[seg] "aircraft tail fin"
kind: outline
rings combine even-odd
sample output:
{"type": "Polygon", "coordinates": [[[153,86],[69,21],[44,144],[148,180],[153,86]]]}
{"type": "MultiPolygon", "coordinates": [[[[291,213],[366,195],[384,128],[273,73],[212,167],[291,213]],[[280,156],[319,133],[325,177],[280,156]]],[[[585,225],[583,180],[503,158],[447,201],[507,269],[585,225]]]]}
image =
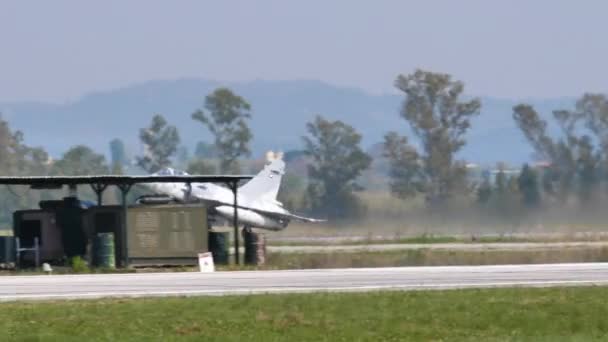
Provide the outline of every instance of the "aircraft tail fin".
{"type": "Polygon", "coordinates": [[[254,178],[239,188],[239,194],[249,198],[262,198],[266,200],[276,200],[281,183],[282,177],[285,172],[285,164],[280,155],[276,158],[268,158],[271,159],[275,159],[265,165],[264,169],[257,174],[254,178]]]}

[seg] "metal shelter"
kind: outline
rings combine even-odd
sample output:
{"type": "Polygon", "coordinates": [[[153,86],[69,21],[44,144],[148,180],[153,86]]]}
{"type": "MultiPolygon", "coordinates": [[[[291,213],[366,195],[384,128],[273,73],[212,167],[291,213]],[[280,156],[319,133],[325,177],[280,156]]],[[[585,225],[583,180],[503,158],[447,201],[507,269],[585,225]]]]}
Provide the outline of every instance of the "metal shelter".
{"type": "MultiPolygon", "coordinates": [[[[93,175],[91,176],[61,176],[17,177],[0,177],[0,185],[27,185],[34,189],[58,189],[66,185],[70,187],[75,187],[79,185],[90,185],[92,189],[97,195],[98,205],[102,205],[102,195],[108,186],[115,186],[119,188],[122,195],[123,217],[123,221],[126,220],[127,202],[127,196],[133,185],[144,183],[184,183],[188,185],[195,183],[222,183],[227,185],[233,193],[234,199],[233,205],[234,211],[233,221],[235,245],[235,262],[239,264],[238,210],[237,212],[238,204],[237,195],[239,182],[243,180],[249,180],[253,176],[243,175],[193,175],[171,176],[134,176],[112,175],[93,175]]],[[[127,238],[126,229],[123,229],[123,266],[128,266],[129,257],[128,259],[127,238]]],[[[127,223],[123,222],[125,228],[127,223]]]]}

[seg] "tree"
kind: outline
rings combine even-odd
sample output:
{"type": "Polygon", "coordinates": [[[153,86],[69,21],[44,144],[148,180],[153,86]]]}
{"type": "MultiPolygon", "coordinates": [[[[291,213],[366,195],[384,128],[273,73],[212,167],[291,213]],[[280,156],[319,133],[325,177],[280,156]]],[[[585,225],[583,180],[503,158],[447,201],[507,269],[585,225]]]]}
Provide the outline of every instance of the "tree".
{"type": "Polygon", "coordinates": [[[552,159],[555,154],[555,145],[552,139],[547,134],[547,125],[546,121],[542,120],[532,106],[525,104],[519,104],[513,108],[513,116],[514,120],[528,141],[532,146],[537,154],[543,158],[552,159]]]}
{"type": "Polygon", "coordinates": [[[176,127],[168,125],[163,116],[157,114],[153,117],[151,125],[147,128],[140,129],[140,139],[143,144],[145,149],[144,156],[137,158],[137,164],[149,173],[155,172],[163,168],[171,165],[171,157],[176,153],[180,140],[179,134],[176,127]]]}
{"type": "Polygon", "coordinates": [[[315,212],[324,214],[331,218],[343,218],[356,213],[358,206],[357,198],[353,196],[354,191],[360,190],[360,186],[355,181],[371,163],[371,158],[360,148],[361,136],[353,127],[339,121],[330,121],[318,116],[313,121],[307,124],[308,136],[303,137],[306,153],[313,160],[308,169],[309,182],[308,193],[313,204],[312,208],[315,212]]]}
{"type": "MultiPolygon", "coordinates": [[[[43,176],[48,174],[49,170],[49,155],[41,148],[33,148],[24,144],[24,135],[19,131],[13,131],[8,122],[2,119],[2,115],[0,113],[0,175],[5,176],[43,176]]],[[[13,191],[17,188],[12,186],[7,186],[8,191],[0,195],[0,224],[7,226],[10,222],[12,213],[19,208],[26,208],[35,206],[40,199],[40,192],[33,192],[13,191]]]]}
{"type": "Polygon", "coordinates": [[[586,127],[595,137],[595,139],[585,139],[581,142],[582,156],[579,167],[579,194],[582,200],[586,202],[592,199],[594,186],[601,181],[608,179],[608,97],[603,94],[594,94],[586,93],[576,102],[576,116],[582,118],[586,127]],[[591,141],[596,140],[599,146],[594,150],[591,141]]]}
{"type": "Polygon", "coordinates": [[[587,203],[592,200],[595,194],[595,188],[599,181],[599,171],[601,163],[601,152],[594,152],[594,148],[590,138],[588,136],[584,136],[580,141],[578,145],[578,154],[576,174],[577,175],[578,191],[579,198],[583,203],[587,203]]]}
{"type": "MultiPolygon", "coordinates": [[[[304,207],[303,203],[306,195],[306,184],[304,178],[293,173],[288,169],[282,179],[282,185],[277,196],[278,201],[282,203],[287,210],[300,210],[304,207]]],[[[285,158],[286,163],[289,163],[289,159],[285,158]]]]}
{"type": "Polygon", "coordinates": [[[176,152],[176,156],[175,161],[177,166],[175,167],[182,169],[186,168],[191,158],[190,159],[190,154],[188,148],[185,146],[179,146],[176,152]]]}
{"type": "Polygon", "coordinates": [[[29,165],[27,174],[34,176],[46,175],[49,171],[50,158],[48,154],[42,147],[38,147],[34,148],[28,147],[27,151],[24,155],[26,161],[29,165]]]}
{"type": "Polygon", "coordinates": [[[522,196],[523,205],[528,208],[535,208],[539,206],[540,200],[540,195],[538,182],[538,178],[536,173],[528,164],[524,164],[517,180],[518,189],[522,196]]]}
{"type": "Polygon", "coordinates": [[[26,176],[30,175],[37,176],[43,176],[47,174],[49,170],[48,166],[50,159],[46,151],[40,147],[33,147],[27,146],[24,142],[24,136],[22,132],[18,131],[12,131],[8,122],[2,119],[2,116],[0,112],[0,174],[8,176],[26,176]]]}
{"type": "Polygon", "coordinates": [[[220,170],[222,173],[233,172],[238,172],[238,158],[244,156],[249,156],[251,152],[249,147],[249,143],[253,136],[249,128],[246,120],[251,118],[250,112],[251,108],[250,104],[241,97],[235,94],[230,90],[226,88],[219,88],[205,98],[205,108],[207,112],[200,109],[192,114],[193,119],[200,122],[207,127],[214,136],[214,142],[215,148],[220,159],[220,170]]]}
{"type": "Polygon", "coordinates": [[[408,139],[404,136],[400,136],[395,132],[390,132],[385,137],[385,152],[384,156],[388,158],[390,162],[389,171],[391,192],[399,198],[404,198],[411,197],[421,192],[425,192],[426,180],[424,172],[424,166],[421,161],[421,157],[413,146],[408,143],[408,139]]]}
{"type": "Polygon", "coordinates": [[[483,179],[477,190],[477,202],[480,204],[485,205],[490,199],[492,195],[492,185],[490,181],[490,175],[488,171],[487,171],[482,175],[483,179]]]}
{"type": "Polygon", "coordinates": [[[190,162],[187,168],[187,172],[190,174],[201,175],[206,175],[213,174],[217,171],[214,165],[205,161],[201,159],[195,159],[190,162]]]}
{"type": "Polygon", "coordinates": [[[601,149],[603,159],[608,161],[608,95],[600,94],[586,93],[576,102],[575,116],[583,120],[586,128],[594,134],[599,142],[601,149]]]}
{"type": "Polygon", "coordinates": [[[563,142],[561,144],[550,137],[547,133],[547,122],[541,118],[532,106],[525,104],[519,104],[513,108],[513,118],[517,125],[533,148],[537,156],[552,163],[550,169],[546,171],[542,181],[543,187],[548,194],[555,194],[564,201],[569,193],[574,171],[572,167],[573,162],[571,152],[563,142]]]}
{"type": "Polygon", "coordinates": [[[479,113],[481,105],[478,99],[467,101],[460,100],[464,87],[462,82],[452,80],[450,75],[417,70],[412,75],[398,75],[394,85],[406,95],[400,114],[408,123],[420,143],[420,149],[415,148],[407,139],[395,132],[388,133],[385,137],[385,155],[390,161],[391,189],[394,194],[402,199],[422,192],[426,193],[428,204],[441,204],[458,190],[466,188],[466,171],[464,163],[455,161],[455,155],[466,143],[464,136],[470,125],[470,119],[479,113]]]}
{"type": "Polygon", "coordinates": [[[499,194],[503,194],[507,192],[508,182],[508,180],[505,173],[504,166],[500,166],[495,178],[495,183],[494,188],[496,193],[499,194]]]}
{"type": "MultiPolygon", "coordinates": [[[[518,126],[535,151],[537,155],[550,162],[550,169],[544,172],[542,183],[545,192],[556,196],[560,201],[565,202],[573,191],[577,184],[581,201],[588,201],[591,197],[591,191],[597,178],[601,161],[601,152],[596,150],[589,135],[584,133],[583,123],[585,122],[588,130],[596,135],[598,141],[602,142],[602,136],[607,133],[602,133],[600,114],[601,110],[594,110],[589,107],[598,108],[592,105],[587,105],[587,101],[595,103],[597,99],[587,95],[577,102],[576,110],[553,110],[553,118],[560,129],[560,134],[556,139],[547,134],[547,122],[541,118],[531,105],[523,104],[518,105],[513,108],[513,117],[518,126]]],[[[608,123],[605,128],[608,130],[608,123]]]]}
{"type": "Polygon", "coordinates": [[[556,198],[557,196],[555,185],[557,181],[558,176],[554,169],[550,167],[545,167],[542,172],[541,177],[542,192],[548,196],[556,198]]]}
{"type": "Polygon", "coordinates": [[[203,141],[199,141],[196,146],[195,151],[195,156],[200,159],[209,159],[216,158],[218,153],[217,152],[216,147],[212,144],[203,141]]]}
{"type": "Polygon", "coordinates": [[[83,145],[78,145],[71,148],[64,154],[60,160],[57,160],[53,166],[53,173],[57,175],[93,175],[106,174],[110,171],[105,158],[103,155],[96,153],[88,147],[83,145]]]}
{"type": "Polygon", "coordinates": [[[25,166],[25,161],[23,157],[23,152],[28,148],[22,144],[23,134],[19,131],[13,132],[10,127],[8,122],[4,120],[0,117],[0,172],[4,175],[9,176],[18,174],[23,174],[25,166]]]}

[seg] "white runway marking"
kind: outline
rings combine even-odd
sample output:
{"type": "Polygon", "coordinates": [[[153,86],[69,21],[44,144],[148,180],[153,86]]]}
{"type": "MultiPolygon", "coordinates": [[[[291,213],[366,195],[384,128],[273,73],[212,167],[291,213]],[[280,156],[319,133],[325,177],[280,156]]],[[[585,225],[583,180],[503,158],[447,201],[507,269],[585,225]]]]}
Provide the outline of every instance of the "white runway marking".
{"type": "Polygon", "coordinates": [[[203,273],[165,273],[27,276],[0,276],[0,301],[31,300],[51,300],[126,297],[195,296],[242,295],[268,293],[349,292],[393,290],[421,290],[501,287],[532,287],[608,285],[608,263],[583,263],[575,264],[515,265],[493,266],[458,266],[311,270],[285,271],[258,271],[203,273]]]}

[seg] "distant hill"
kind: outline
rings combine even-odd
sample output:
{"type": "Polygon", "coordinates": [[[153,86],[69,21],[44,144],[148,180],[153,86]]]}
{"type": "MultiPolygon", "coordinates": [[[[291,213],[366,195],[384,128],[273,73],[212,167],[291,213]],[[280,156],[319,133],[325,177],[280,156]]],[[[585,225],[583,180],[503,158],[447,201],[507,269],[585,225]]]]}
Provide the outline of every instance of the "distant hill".
{"type": "MultiPolygon", "coordinates": [[[[41,103],[0,103],[0,111],[13,127],[23,131],[28,145],[43,146],[54,156],[59,156],[72,145],[85,144],[108,155],[108,142],[115,137],[123,139],[132,153],[138,153],[140,149],[138,138],[139,129],[148,125],[154,113],[161,113],[179,129],[183,143],[192,151],[198,140],[212,141],[211,137],[204,127],[190,118],[191,113],[202,105],[205,96],[219,86],[228,86],[251,103],[253,108],[252,129],[254,133],[253,150],[258,155],[269,149],[288,150],[301,148],[301,136],[306,133],[305,126],[317,113],[332,119],[339,119],[354,126],[364,136],[364,146],[370,147],[381,140],[388,130],[408,131],[406,122],[398,117],[399,108],[402,98],[399,94],[374,95],[355,88],[339,87],[316,81],[255,81],[243,83],[223,83],[201,79],[182,79],[170,81],[152,81],[110,91],[91,93],[74,102],[62,105],[41,103]]],[[[529,159],[531,151],[516,128],[511,117],[511,108],[521,101],[490,98],[482,98],[483,106],[481,115],[475,119],[468,137],[469,143],[460,155],[468,161],[480,163],[492,163],[499,161],[518,163],[529,159]]],[[[567,108],[573,104],[573,98],[529,100],[542,112],[547,113],[556,108],[567,108]]]]}

